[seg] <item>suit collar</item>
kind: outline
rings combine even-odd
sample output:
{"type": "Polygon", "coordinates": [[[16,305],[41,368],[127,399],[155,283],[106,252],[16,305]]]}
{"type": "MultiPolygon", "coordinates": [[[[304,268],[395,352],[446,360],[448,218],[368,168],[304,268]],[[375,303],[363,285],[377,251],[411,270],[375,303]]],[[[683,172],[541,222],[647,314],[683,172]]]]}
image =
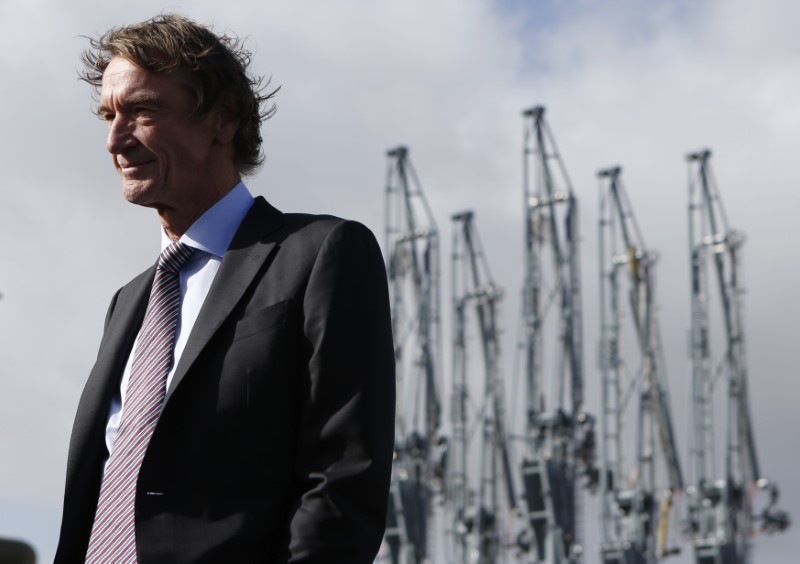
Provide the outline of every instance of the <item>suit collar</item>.
{"type": "Polygon", "coordinates": [[[266,236],[280,227],[283,222],[282,213],[271,205],[262,197],[257,197],[234,237],[228,250],[225,254],[184,349],[167,393],[167,402],[200,353],[238,303],[248,287],[252,284],[257,274],[264,266],[276,244],[266,236]]]}

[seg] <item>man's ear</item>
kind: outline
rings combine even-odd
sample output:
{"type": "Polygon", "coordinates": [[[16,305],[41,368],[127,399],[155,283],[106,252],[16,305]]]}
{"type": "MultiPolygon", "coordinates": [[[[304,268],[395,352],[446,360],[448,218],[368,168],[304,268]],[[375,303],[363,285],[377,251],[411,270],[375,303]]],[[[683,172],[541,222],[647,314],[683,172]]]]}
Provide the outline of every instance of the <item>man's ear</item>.
{"type": "Polygon", "coordinates": [[[231,143],[239,127],[239,121],[236,117],[236,106],[232,95],[228,94],[223,96],[215,109],[216,139],[223,144],[231,143]]]}

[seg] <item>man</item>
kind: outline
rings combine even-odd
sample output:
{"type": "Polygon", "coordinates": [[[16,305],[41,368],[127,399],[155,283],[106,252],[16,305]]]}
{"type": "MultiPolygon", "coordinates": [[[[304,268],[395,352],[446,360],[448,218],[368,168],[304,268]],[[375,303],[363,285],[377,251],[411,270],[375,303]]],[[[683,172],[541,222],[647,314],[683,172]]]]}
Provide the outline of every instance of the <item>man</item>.
{"type": "Polygon", "coordinates": [[[275,110],[265,106],[276,92],[263,93],[258,80],[246,74],[249,56],[236,41],[180,16],[164,15],[136,25],[111,30],[84,52],[84,79],[100,90],[98,114],[109,124],[107,144],[128,202],[156,209],[162,225],[162,252],[159,262],[118,291],[110,305],[98,356],[80,401],[70,444],[62,528],[55,562],[225,563],[268,562],[371,563],[384,531],[394,429],[394,364],[385,273],[376,239],[362,225],[332,217],[281,213],[260,197],[253,199],[239,177],[261,164],[259,125],[275,110]]]}

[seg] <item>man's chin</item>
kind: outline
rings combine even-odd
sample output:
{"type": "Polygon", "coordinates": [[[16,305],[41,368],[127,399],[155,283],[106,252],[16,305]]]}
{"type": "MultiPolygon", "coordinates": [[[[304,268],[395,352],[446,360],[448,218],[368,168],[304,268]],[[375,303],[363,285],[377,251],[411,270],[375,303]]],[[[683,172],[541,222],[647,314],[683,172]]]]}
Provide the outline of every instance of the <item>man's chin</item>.
{"type": "Polygon", "coordinates": [[[122,188],[123,196],[129,203],[147,207],[152,207],[152,200],[151,196],[153,191],[151,183],[140,181],[128,181],[124,180],[122,188]]]}

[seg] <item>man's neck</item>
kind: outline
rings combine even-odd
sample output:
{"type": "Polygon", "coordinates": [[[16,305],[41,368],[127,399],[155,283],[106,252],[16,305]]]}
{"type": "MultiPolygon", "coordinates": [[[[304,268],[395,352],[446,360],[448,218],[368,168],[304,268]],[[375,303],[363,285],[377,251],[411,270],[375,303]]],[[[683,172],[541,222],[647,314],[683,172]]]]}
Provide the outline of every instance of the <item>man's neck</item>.
{"type": "Polygon", "coordinates": [[[190,228],[193,223],[225,196],[240,182],[240,178],[237,174],[235,181],[229,185],[224,189],[206,192],[206,197],[188,202],[178,210],[174,208],[156,208],[162,225],[165,232],[172,241],[176,241],[190,228]]]}

